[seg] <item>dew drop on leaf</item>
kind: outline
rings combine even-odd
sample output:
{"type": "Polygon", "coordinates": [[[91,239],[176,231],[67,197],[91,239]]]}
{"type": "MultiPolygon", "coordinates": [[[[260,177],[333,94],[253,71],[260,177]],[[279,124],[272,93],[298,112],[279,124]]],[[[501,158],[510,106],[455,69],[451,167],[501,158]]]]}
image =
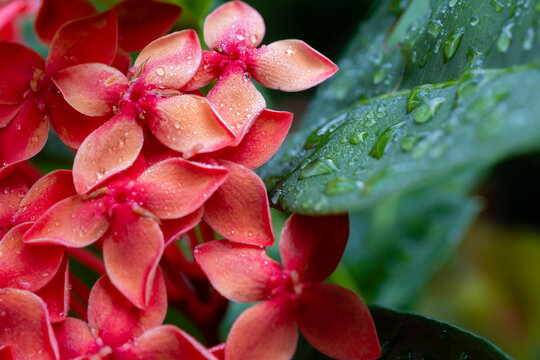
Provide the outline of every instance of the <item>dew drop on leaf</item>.
{"type": "Polygon", "coordinates": [[[444,43],[444,50],[443,48],[445,62],[448,62],[455,54],[458,48],[465,33],[465,28],[461,27],[452,32],[446,39],[444,43]]]}
{"type": "Polygon", "coordinates": [[[335,164],[332,159],[318,159],[311,162],[300,172],[299,179],[304,179],[315,176],[329,174],[339,171],[339,168],[335,164]]]}

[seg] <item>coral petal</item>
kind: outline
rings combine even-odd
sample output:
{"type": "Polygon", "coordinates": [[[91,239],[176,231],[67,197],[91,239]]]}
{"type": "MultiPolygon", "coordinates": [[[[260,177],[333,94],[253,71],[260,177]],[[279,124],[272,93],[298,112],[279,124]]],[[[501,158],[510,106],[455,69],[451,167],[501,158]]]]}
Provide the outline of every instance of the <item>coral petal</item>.
{"type": "Polygon", "coordinates": [[[73,66],[59,71],[54,75],[53,80],[62,93],[66,101],[74,108],[78,111],[88,116],[103,116],[113,114],[114,107],[118,105],[122,95],[128,88],[128,79],[118,70],[112,67],[98,63],[87,63],[73,66]]]}
{"type": "Polygon", "coordinates": [[[46,70],[47,74],[52,75],[61,69],[71,66],[83,63],[96,63],[111,64],[117,52],[117,22],[116,15],[111,11],[107,11],[100,14],[75,20],[68,23],[61,27],[53,38],[46,64],[46,70]]]}
{"type": "Polygon", "coordinates": [[[296,347],[298,336],[297,326],[295,320],[291,302],[286,296],[281,296],[271,300],[265,301],[254,306],[248,309],[241,314],[233,325],[228,336],[225,349],[225,359],[230,360],[254,359],[261,360],[289,360],[293,357],[296,347]]]}
{"type": "Polygon", "coordinates": [[[341,360],[364,360],[378,359],[381,355],[375,327],[368,309],[358,295],[351,291],[335,284],[311,284],[303,287],[298,302],[298,323],[302,333],[310,344],[321,352],[333,358],[341,360]]]}
{"type": "Polygon", "coordinates": [[[75,248],[84,247],[91,244],[103,236],[109,225],[109,220],[107,216],[107,207],[102,203],[100,199],[94,200],[84,200],[78,195],[63,200],[52,207],[41,216],[28,231],[25,235],[24,241],[28,243],[43,244],[57,244],[75,248]]]}
{"type": "MultiPolygon", "coordinates": [[[[69,291],[69,276],[68,257],[64,256],[62,263],[56,274],[47,285],[35,293],[46,303],[51,323],[56,323],[64,321],[66,319],[69,309],[70,292],[69,291]]],[[[49,255],[48,249],[42,249],[47,251],[49,255]]],[[[40,245],[34,245],[37,247],[40,245]]]]}
{"type": "Polygon", "coordinates": [[[186,232],[193,228],[201,221],[203,214],[203,207],[200,208],[186,216],[182,217],[178,219],[164,220],[162,222],[161,228],[164,236],[165,246],[167,246],[172,242],[178,239],[186,232]]]}
{"type": "Polygon", "coordinates": [[[87,323],[79,319],[69,317],[63,322],[54,325],[54,331],[58,342],[61,359],[74,359],[89,354],[96,354],[99,350],[99,346],[97,345],[91,330],[87,323]]]}
{"type": "Polygon", "coordinates": [[[95,187],[119,172],[126,169],[134,163],[138,156],[143,146],[143,130],[134,118],[134,114],[128,111],[119,112],[119,113],[88,136],[81,145],[75,157],[73,168],[73,175],[75,187],[79,194],[83,194],[95,187]]]}
{"type": "Polygon", "coordinates": [[[41,7],[37,15],[35,23],[35,30],[38,37],[44,43],[49,44],[58,30],[66,23],[72,20],[87,16],[94,15],[96,12],[95,8],[87,1],[83,0],[71,0],[67,2],[64,0],[43,0],[41,7]]]}
{"type": "Polygon", "coordinates": [[[165,219],[179,218],[197,210],[225,181],[228,171],[225,167],[209,165],[189,161],[179,158],[171,158],[153,165],[146,170],[137,180],[137,189],[143,199],[144,206],[160,218],[165,219]]]}
{"type": "Polygon", "coordinates": [[[137,307],[143,309],[148,304],[158,264],[163,252],[164,246],[163,236],[159,226],[155,219],[137,215],[129,205],[121,205],[114,208],[110,231],[104,239],[103,248],[104,261],[108,276],[117,289],[137,307]]]}
{"type": "Polygon", "coordinates": [[[122,49],[129,52],[139,51],[152,41],[165,34],[173,25],[180,15],[182,9],[178,6],[161,2],[148,0],[128,0],[120,3],[113,8],[118,18],[119,44],[122,49]]]}
{"type": "Polygon", "coordinates": [[[241,44],[250,48],[257,47],[261,42],[265,33],[265,26],[263,18],[257,11],[247,4],[241,1],[229,1],[219,7],[208,15],[204,23],[204,38],[206,43],[210,49],[214,49],[216,46],[226,44],[241,44]]]}
{"type": "Polygon", "coordinates": [[[114,286],[105,275],[97,281],[91,291],[89,300],[88,319],[91,328],[97,330],[100,337],[108,343],[112,345],[120,345],[128,340],[138,336],[146,331],[159,325],[163,322],[167,309],[167,299],[165,285],[160,272],[157,272],[151,290],[152,290],[150,300],[146,309],[140,310],[128,301],[114,286]]]}
{"type": "Polygon", "coordinates": [[[275,111],[264,109],[243,138],[238,146],[226,148],[210,155],[213,157],[226,160],[240,164],[250,169],[257,168],[269,160],[277,151],[286,137],[292,123],[293,117],[293,113],[275,111]]]}
{"type": "MultiPolygon", "coordinates": [[[[14,217],[19,208],[21,202],[28,190],[27,186],[18,174],[13,174],[5,178],[0,181],[0,228],[8,229],[12,226],[14,217]]],[[[4,231],[0,231],[0,239],[4,235],[4,231]]]]}
{"type": "Polygon", "coordinates": [[[265,249],[258,246],[247,245],[230,242],[226,240],[216,240],[197,246],[194,252],[194,256],[211,283],[224,297],[236,302],[253,302],[267,299],[271,294],[273,288],[282,277],[283,273],[280,264],[268,257],[265,249]]]}
{"type": "Polygon", "coordinates": [[[243,69],[237,64],[230,64],[220,77],[218,81],[209,93],[207,97],[210,102],[223,119],[229,128],[233,131],[237,138],[236,144],[240,142],[244,134],[255,119],[266,106],[265,100],[249,79],[244,73],[243,69]]]}
{"type": "Polygon", "coordinates": [[[229,175],[223,184],[205,204],[205,210],[204,219],[213,229],[228,239],[237,242],[262,246],[268,246],[274,243],[274,238],[266,189],[260,178],[252,171],[240,165],[223,160],[224,165],[229,169],[229,175]]]}
{"type": "Polygon", "coordinates": [[[308,216],[293,214],[284,225],[280,239],[280,249],[282,261],[286,269],[297,272],[301,281],[306,282],[321,282],[330,276],[338,266],[346,246],[349,236],[349,222],[348,215],[334,216],[308,216]]]}
{"type": "Polygon", "coordinates": [[[198,37],[194,30],[182,30],[184,31],[175,32],[155,40],[143,49],[136,59],[134,67],[137,68],[143,66],[140,77],[144,78],[146,84],[155,87],[160,87],[174,89],[179,89],[189,82],[194,75],[201,61],[201,49],[198,37]]]}
{"type": "Polygon", "coordinates": [[[21,104],[14,104],[16,105],[8,104],[0,104],[0,128],[3,128],[7,126],[11,121],[18,113],[20,110],[22,106],[21,104]]]}
{"type": "Polygon", "coordinates": [[[0,290],[0,332],[0,344],[10,346],[14,359],[21,360],[25,359],[40,360],[55,360],[59,359],[58,348],[56,340],[51,326],[46,308],[46,304],[36,295],[27,291],[8,288],[0,290]]]}
{"type": "Polygon", "coordinates": [[[284,91],[298,91],[310,88],[322,82],[333,75],[339,69],[334,63],[302,41],[298,40],[282,40],[252,51],[246,63],[252,76],[263,86],[284,91]]]}
{"type": "Polygon", "coordinates": [[[222,61],[227,59],[227,57],[214,51],[202,50],[202,57],[201,62],[195,74],[191,80],[181,89],[184,91],[190,91],[197,90],[207,85],[219,76],[221,72],[221,66],[222,61]]]}

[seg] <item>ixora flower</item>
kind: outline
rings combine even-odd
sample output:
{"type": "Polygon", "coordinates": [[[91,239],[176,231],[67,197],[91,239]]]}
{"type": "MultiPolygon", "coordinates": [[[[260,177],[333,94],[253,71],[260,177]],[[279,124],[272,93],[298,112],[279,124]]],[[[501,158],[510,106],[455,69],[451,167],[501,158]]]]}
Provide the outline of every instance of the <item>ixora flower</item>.
{"type": "Polygon", "coordinates": [[[3,2],[0,6],[0,40],[9,41],[24,42],[22,28],[20,21],[25,17],[28,17],[36,13],[39,6],[39,0],[10,0],[12,1],[3,2]]]}
{"type": "Polygon", "coordinates": [[[349,233],[348,216],[309,217],[293,214],[285,224],[280,241],[280,251],[284,267],[268,257],[264,248],[234,243],[224,240],[213,241],[197,246],[194,256],[215,288],[231,301],[244,302],[263,301],[242,313],[230,330],[225,347],[225,360],[245,359],[291,359],[295,351],[299,327],[308,342],[324,354],[337,359],[377,359],[381,354],[373,321],[367,308],[360,298],[354,292],[336,285],[322,283],[337,267],[346,245],[349,233]]]}
{"type": "Polygon", "coordinates": [[[45,212],[25,234],[24,241],[28,244],[48,244],[79,248],[85,247],[103,238],[103,253],[105,266],[109,277],[115,286],[132,302],[141,309],[148,304],[150,289],[164,248],[170,240],[190,229],[199,222],[202,212],[201,206],[224,181],[228,172],[225,167],[192,162],[179,158],[170,158],[148,166],[141,155],[134,166],[89,194],[72,196],[58,203],[45,212]],[[165,232],[169,234],[165,239],[161,224],[166,228],[165,232]]]}
{"type": "Polygon", "coordinates": [[[307,89],[316,85],[333,75],[338,69],[336,65],[324,56],[300,40],[282,40],[260,48],[256,48],[262,41],[265,31],[265,24],[260,14],[250,6],[240,1],[236,0],[223,4],[207,17],[204,24],[204,39],[211,51],[203,51],[202,62],[192,81],[183,87],[187,91],[197,89],[209,83],[215,78],[219,79],[208,95],[208,100],[212,103],[234,133],[238,142],[261,110],[265,107],[265,100],[250,80],[250,76],[264,86],[285,91],[298,91],[307,89]]]}

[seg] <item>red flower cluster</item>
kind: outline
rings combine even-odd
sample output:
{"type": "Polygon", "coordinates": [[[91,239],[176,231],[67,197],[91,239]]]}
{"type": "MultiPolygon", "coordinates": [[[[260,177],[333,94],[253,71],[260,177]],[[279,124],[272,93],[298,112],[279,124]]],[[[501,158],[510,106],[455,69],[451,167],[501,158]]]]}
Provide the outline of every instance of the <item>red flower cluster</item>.
{"type": "Polygon", "coordinates": [[[299,40],[283,40],[259,48],[266,27],[259,13],[241,1],[226,2],[206,18],[203,38],[211,50],[202,50],[196,31],[184,30],[165,35],[180,15],[180,7],[152,0],[125,0],[102,14],[85,1],[44,0],[36,18],[35,29],[40,40],[51,46],[46,60],[26,46],[11,42],[0,43],[0,359],[290,359],[295,351],[298,327],[317,350],[339,359],[374,359],[380,352],[370,313],[357,295],[340,287],[322,283],[338,265],[348,237],[347,217],[309,218],[295,215],[287,221],[280,244],[284,268],[266,256],[264,248],[273,244],[274,238],[266,189],[253,170],[267,161],[278,149],[292,124],[292,114],[265,109],[266,103],[250,79],[277,90],[298,91],[319,84],[338,70],[330,60],[299,40]],[[226,308],[227,301],[265,301],[242,314],[233,327],[225,344],[208,350],[179,328],[163,324],[168,302],[186,312],[211,343],[217,341],[214,331],[226,308]],[[76,152],[72,170],[58,170],[40,177],[27,161],[43,149],[51,125],[58,137],[76,152]],[[70,270],[70,259],[83,264],[100,276],[90,291],[70,270]],[[218,79],[205,96],[199,89],[218,79]],[[132,66],[128,52],[141,50],[132,66]],[[181,237],[189,243],[185,251],[178,246],[181,237]],[[215,232],[229,239],[215,241],[215,232]],[[69,311],[81,318],[67,317],[69,311]]]}

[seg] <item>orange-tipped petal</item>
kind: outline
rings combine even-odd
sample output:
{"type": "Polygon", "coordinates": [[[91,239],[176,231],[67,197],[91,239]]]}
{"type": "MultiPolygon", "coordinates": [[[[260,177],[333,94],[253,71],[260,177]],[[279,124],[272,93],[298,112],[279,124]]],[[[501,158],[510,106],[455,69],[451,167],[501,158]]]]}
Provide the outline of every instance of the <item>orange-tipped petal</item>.
{"type": "Polygon", "coordinates": [[[210,155],[213,157],[226,160],[240,164],[250,169],[255,169],[267,162],[276,152],[283,142],[290,128],[293,118],[293,114],[288,112],[273,111],[268,109],[264,109],[238,145],[234,147],[228,147],[210,155]]]}
{"type": "Polygon", "coordinates": [[[73,167],[73,175],[75,188],[79,194],[83,194],[100,184],[112,176],[132,165],[137,158],[142,148],[144,139],[143,134],[143,129],[134,118],[134,114],[128,111],[119,113],[87,137],[80,147],[75,157],[73,167]]]}
{"type": "Polygon", "coordinates": [[[301,91],[312,87],[322,82],[333,75],[339,69],[336,65],[326,57],[302,41],[298,40],[283,40],[275,42],[252,51],[246,62],[250,72],[255,80],[264,86],[270,88],[285,91],[301,91]]]}
{"type": "Polygon", "coordinates": [[[272,294],[272,290],[284,278],[280,264],[268,257],[265,249],[258,246],[247,245],[230,242],[226,240],[216,240],[197,246],[194,252],[194,256],[211,283],[224,297],[236,302],[254,302],[269,298],[272,294]]]}
{"type": "Polygon", "coordinates": [[[121,48],[129,52],[139,51],[152,41],[165,34],[174,24],[180,15],[182,9],[178,6],[161,2],[148,0],[126,0],[113,7],[118,19],[118,30],[119,44],[121,48]]]}
{"type": "Polygon", "coordinates": [[[91,291],[89,300],[88,319],[91,328],[95,329],[101,338],[107,343],[113,345],[120,345],[140,335],[146,331],[159,325],[163,322],[167,308],[167,299],[165,285],[161,274],[158,272],[152,285],[152,293],[147,308],[143,310],[138,309],[125,298],[114,286],[105,275],[96,282],[91,291]]]}
{"type": "Polygon", "coordinates": [[[18,113],[22,107],[22,105],[20,104],[0,104],[0,128],[3,128],[7,126],[11,121],[18,113]]]}
{"type": "Polygon", "coordinates": [[[46,304],[36,295],[27,291],[9,288],[0,290],[0,344],[11,347],[12,355],[15,360],[24,360],[28,359],[37,360],[59,360],[58,346],[51,326],[46,308],[46,304]]]}
{"type": "Polygon", "coordinates": [[[46,63],[46,72],[51,75],[64,68],[83,63],[95,63],[111,64],[117,52],[117,22],[116,15],[111,11],[107,11],[97,15],[83,18],[69,22],[60,28],[53,38],[46,63]]]}
{"type": "Polygon", "coordinates": [[[375,327],[368,309],[358,295],[351,291],[335,284],[311,284],[303,287],[298,300],[298,324],[303,335],[312,346],[321,352],[333,358],[340,360],[367,360],[378,359],[381,354],[375,327]]]}
{"type": "Polygon", "coordinates": [[[61,264],[64,248],[58,246],[25,244],[22,240],[24,234],[30,227],[31,223],[25,223],[12,228],[0,241],[0,278],[0,288],[5,287],[19,288],[24,290],[35,291],[44,287],[54,276],[61,264]]]}
{"type": "Polygon", "coordinates": [[[54,75],[53,80],[69,104],[78,111],[88,116],[101,116],[112,115],[120,100],[124,91],[128,90],[128,79],[118,70],[110,66],[98,63],[89,63],[72,66],[59,71],[54,75]]]}
{"type": "Polygon", "coordinates": [[[110,280],[120,292],[136,306],[141,309],[146,307],[150,298],[157,268],[164,249],[163,235],[158,224],[154,218],[137,215],[129,205],[120,205],[114,209],[113,217],[111,221],[111,228],[103,243],[103,253],[105,266],[110,280]]]}
{"type": "Polygon", "coordinates": [[[42,71],[44,67],[44,59],[34,51],[22,45],[14,43],[0,41],[0,69],[0,104],[21,104],[24,98],[23,97],[26,91],[30,90],[30,83],[34,77],[36,71],[42,71]]]}
{"type": "Polygon", "coordinates": [[[339,264],[349,237],[349,220],[348,215],[332,216],[307,216],[294,214],[285,222],[280,239],[280,249],[282,261],[285,268],[290,271],[296,271],[301,282],[322,282],[332,274],[339,264]]]}
{"type": "Polygon", "coordinates": [[[178,158],[171,158],[153,165],[146,170],[137,180],[137,190],[146,208],[162,219],[175,219],[186,215],[195,211],[221,186],[227,177],[228,171],[225,167],[198,163],[178,158]]]}
{"type": "Polygon", "coordinates": [[[214,51],[202,50],[202,57],[201,62],[195,74],[191,80],[181,89],[184,91],[190,91],[197,90],[207,85],[215,79],[218,78],[221,73],[221,65],[222,61],[229,59],[225,56],[214,51]]]}
{"type": "Polygon", "coordinates": [[[204,39],[209,48],[213,49],[219,45],[228,44],[240,44],[252,48],[257,47],[261,42],[265,33],[265,25],[262,16],[253,8],[244,2],[235,0],[227,2],[219,7],[208,15],[204,23],[204,39]]]}
{"type": "Polygon", "coordinates": [[[218,81],[210,91],[207,97],[210,102],[216,110],[228,127],[233,131],[237,138],[236,143],[239,143],[251,124],[265,107],[266,105],[264,98],[252,83],[249,77],[238,64],[230,64],[220,77],[218,81]]]}
{"type": "Polygon", "coordinates": [[[274,238],[268,199],[265,187],[260,178],[252,171],[240,165],[225,161],[222,162],[229,170],[229,175],[223,184],[205,204],[204,220],[218,233],[230,240],[243,243],[262,246],[268,246],[273,244],[274,238]]]}
{"type": "Polygon", "coordinates": [[[260,360],[291,360],[296,349],[298,335],[297,326],[290,299],[286,296],[281,296],[271,300],[265,301],[254,306],[248,309],[241,314],[233,325],[228,336],[225,349],[225,359],[230,360],[257,359],[260,360]]]}
{"type": "Polygon", "coordinates": [[[82,0],[71,0],[67,2],[64,0],[43,0],[41,7],[38,13],[34,24],[36,33],[39,39],[46,44],[49,44],[58,30],[66,23],[72,20],[96,14],[96,10],[88,1],[82,0]]]}
{"type": "Polygon", "coordinates": [[[155,105],[156,115],[149,123],[149,127],[158,140],[171,149],[183,153],[186,158],[198,153],[204,153],[220,149],[234,142],[234,136],[216,113],[206,98],[199,96],[187,94],[158,99],[155,105]]]}
{"type": "Polygon", "coordinates": [[[135,62],[134,68],[143,67],[140,77],[144,80],[146,84],[155,87],[174,89],[180,89],[193,77],[201,61],[201,49],[198,37],[194,30],[182,30],[184,31],[175,32],[157,39],[144,48],[138,56],[135,62]]]}
{"type": "Polygon", "coordinates": [[[56,170],[44,176],[35,183],[29,190],[26,195],[22,200],[16,215],[16,221],[19,223],[30,221],[36,221],[42,214],[59,201],[76,194],[73,184],[72,174],[70,170],[56,170]]]}
{"type": "Polygon", "coordinates": [[[69,304],[70,298],[68,257],[65,255],[60,267],[57,271],[55,276],[47,283],[47,285],[35,293],[47,304],[49,316],[51,323],[56,323],[64,321],[66,319],[69,309],[69,304]]]}
{"type": "Polygon", "coordinates": [[[63,322],[54,325],[54,331],[59,345],[60,359],[74,359],[84,355],[98,353],[100,348],[96,342],[91,329],[86,322],[75,318],[69,317],[63,322]]]}
{"type": "Polygon", "coordinates": [[[90,199],[84,200],[79,196],[72,196],[58,203],[52,207],[41,216],[27,232],[24,237],[25,243],[42,244],[55,244],[78,248],[87,246],[98,240],[106,231],[109,226],[109,220],[107,214],[108,209],[100,199],[94,200],[90,199]]]}
{"type": "Polygon", "coordinates": [[[151,360],[174,359],[197,360],[217,360],[206,348],[188,334],[174,326],[170,325],[163,325],[145,332],[145,333],[136,339],[132,346],[121,352],[120,357],[124,359],[133,360],[151,360]]]}
{"type": "Polygon", "coordinates": [[[165,246],[167,246],[174,241],[178,239],[185,233],[196,226],[201,220],[203,215],[204,210],[202,206],[200,208],[186,216],[179,218],[180,219],[163,220],[161,226],[162,231],[164,236],[165,246]]]}

